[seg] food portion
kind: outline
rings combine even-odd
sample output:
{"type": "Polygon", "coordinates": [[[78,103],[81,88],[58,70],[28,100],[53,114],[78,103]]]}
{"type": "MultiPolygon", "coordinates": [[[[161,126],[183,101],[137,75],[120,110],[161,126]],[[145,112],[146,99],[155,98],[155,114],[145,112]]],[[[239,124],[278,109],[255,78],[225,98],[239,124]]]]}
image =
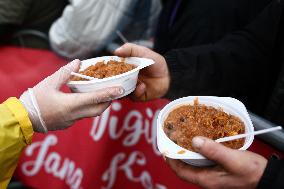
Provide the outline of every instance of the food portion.
{"type": "MultiPolygon", "coordinates": [[[[196,136],[203,136],[215,140],[219,138],[241,134],[245,133],[245,127],[243,122],[237,117],[226,113],[220,109],[217,109],[213,107],[203,105],[198,103],[198,99],[195,98],[194,105],[184,105],[177,108],[170,112],[164,123],[163,129],[168,137],[174,142],[178,145],[194,152],[192,145],[192,139],[196,136]]],[[[245,139],[244,138],[222,143],[224,145],[233,149],[239,149],[244,145],[245,139]]]]}
{"type": "MultiPolygon", "coordinates": [[[[84,70],[79,72],[81,74],[101,79],[117,75],[127,72],[136,68],[136,66],[131,64],[126,63],[123,61],[117,61],[111,60],[106,63],[104,62],[99,62],[95,65],[90,66],[84,70]]],[[[86,80],[76,76],[71,78],[72,81],[81,81],[86,80]]]]}

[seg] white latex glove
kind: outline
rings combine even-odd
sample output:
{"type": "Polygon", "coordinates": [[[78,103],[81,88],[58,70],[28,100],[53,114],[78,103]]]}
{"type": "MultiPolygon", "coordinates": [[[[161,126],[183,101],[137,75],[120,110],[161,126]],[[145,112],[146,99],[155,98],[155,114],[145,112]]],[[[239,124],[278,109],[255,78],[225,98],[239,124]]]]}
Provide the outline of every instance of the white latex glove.
{"type": "Polygon", "coordinates": [[[71,77],[70,73],[79,71],[80,62],[79,60],[75,60],[61,68],[53,74],[42,81],[32,88],[23,93],[20,100],[28,112],[35,132],[46,133],[51,130],[60,130],[68,127],[77,120],[87,117],[92,117],[100,115],[110,104],[112,99],[123,94],[124,90],[119,87],[115,87],[102,90],[98,92],[84,93],[63,93],[60,89],[71,77]]]}

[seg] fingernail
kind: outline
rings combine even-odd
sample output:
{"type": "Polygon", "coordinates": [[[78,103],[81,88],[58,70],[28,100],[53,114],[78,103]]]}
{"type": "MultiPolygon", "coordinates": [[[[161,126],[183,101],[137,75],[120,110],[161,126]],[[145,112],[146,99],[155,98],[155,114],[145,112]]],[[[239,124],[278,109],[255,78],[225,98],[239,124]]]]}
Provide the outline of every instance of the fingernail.
{"type": "Polygon", "coordinates": [[[76,59],[71,62],[70,63],[70,67],[74,67],[77,66],[78,62],[80,62],[80,60],[78,59],[76,59]]]}
{"type": "Polygon", "coordinates": [[[75,59],[70,63],[73,64],[77,64],[75,63],[80,62],[80,60],[79,59],[75,59]]]}
{"type": "Polygon", "coordinates": [[[115,50],[116,51],[121,51],[122,49],[122,47],[120,47],[115,50]]]}
{"type": "Polygon", "coordinates": [[[192,140],[192,146],[197,149],[200,149],[203,145],[205,141],[203,138],[199,137],[194,137],[192,140]]]}
{"type": "Polygon", "coordinates": [[[119,92],[120,95],[123,95],[125,91],[124,88],[119,88],[118,92],[119,92]]]}

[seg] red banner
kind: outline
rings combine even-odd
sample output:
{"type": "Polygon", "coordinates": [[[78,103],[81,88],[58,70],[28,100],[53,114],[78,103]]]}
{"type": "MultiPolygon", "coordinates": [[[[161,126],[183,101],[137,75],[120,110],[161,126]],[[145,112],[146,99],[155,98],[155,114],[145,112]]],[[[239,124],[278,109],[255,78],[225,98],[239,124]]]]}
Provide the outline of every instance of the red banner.
{"type": "Polygon", "coordinates": [[[134,103],[129,100],[123,100],[119,101],[114,101],[109,109],[104,112],[102,116],[92,119],[84,119],[66,131],[55,132],[47,135],[36,135],[33,142],[24,152],[18,170],[19,175],[22,181],[36,187],[45,188],[72,188],[76,189],[83,188],[157,188],[169,188],[184,187],[188,186],[179,180],[167,166],[158,151],[156,145],[156,117],[160,108],[164,106],[167,102],[166,100],[158,100],[147,103],[134,103]],[[49,185],[42,184],[47,182],[49,185]]]}

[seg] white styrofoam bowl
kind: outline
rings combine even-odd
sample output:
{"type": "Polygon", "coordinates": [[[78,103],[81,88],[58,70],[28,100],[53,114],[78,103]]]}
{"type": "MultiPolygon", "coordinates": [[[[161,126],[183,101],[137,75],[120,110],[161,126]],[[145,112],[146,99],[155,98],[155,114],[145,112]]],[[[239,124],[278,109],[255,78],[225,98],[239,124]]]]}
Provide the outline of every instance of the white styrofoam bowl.
{"type": "Polygon", "coordinates": [[[123,58],[115,56],[105,56],[103,57],[99,57],[81,61],[81,66],[79,71],[83,71],[84,70],[90,66],[103,61],[106,63],[111,60],[119,61],[123,61],[130,64],[132,64],[138,66],[134,69],[122,74],[106,78],[87,81],[70,81],[66,84],[72,91],[77,92],[83,93],[84,92],[92,92],[96,91],[110,87],[121,87],[125,90],[124,94],[116,98],[120,98],[126,96],[135,90],[137,82],[139,71],[144,68],[153,64],[154,64],[154,61],[150,59],[145,58],[131,57],[127,58],[123,58]]]}
{"type": "MultiPolygon", "coordinates": [[[[160,112],[158,116],[157,125],[157,142],[158,148],[161,153],[167,157],[174,159],[179,159],[183,161],[188,164],[196,166],[209,166],[215,164],[200,154],[186,149],[178,145],[168,138],[163,129],[164,122],[168,116],[170,112],[180,106],[185,105],[193,104],[196,97],[198,98],[199,103],[207,106],[211,106],[215,108],[221,108],[225,112],[229,114],[233,115],[239,118],[244,122],[245,128],[245,133],[253,132],[254,128],[250,118],[246,109],[242,102],[236,99],[228,97],[223,97],[201,96],[190,96],[175,100],[170,103],[163,108],[160,112]],[[183,151],[186,152],[181,154],[177,152],[183,151]]],[[[245,143],[243,147],[238,150],[244,150],[248,149],[254,140],[254,136],[249,136],[245,138],[245,143]]]]}

